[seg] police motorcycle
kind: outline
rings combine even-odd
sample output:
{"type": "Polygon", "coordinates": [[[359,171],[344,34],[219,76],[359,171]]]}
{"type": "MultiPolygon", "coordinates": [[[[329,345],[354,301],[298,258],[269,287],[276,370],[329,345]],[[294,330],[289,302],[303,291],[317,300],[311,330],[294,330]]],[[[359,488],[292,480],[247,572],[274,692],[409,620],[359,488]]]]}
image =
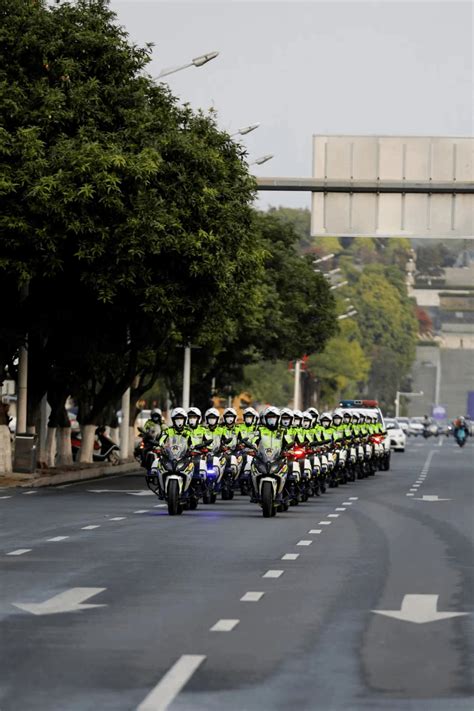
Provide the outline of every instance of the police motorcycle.
{"type": "Polygon", "coordinates": [[[145,431],[141,428],[138,428],[139,436],[141,440],[134,450],[134,458],[143,468],[150,470],[155,457],[154,450],[158,443],[153,434],[145,431]]]}
{"type": "Polygon", "coordinates": [[[209,408],[204,415],[203,426],[205,431],[205,435],[209,443],[207,447],[203,449],[203,465],[205,466],[207,474],[207,490],[203,497],[203,504],[215,504],[217,500],[217,495],[221,492],[222,482],[226,460],[222,452],[222,439],[223,431],[219,424],[219,411],[215,408],[209,408]]]}
{"type": "Polygon", "coordinates": [[[198,504],[199,496],[203,493],[196,487],[192,486],[195,465],[192,451],[189,446],[187,435],[172,435],[167,437],[165,441],[157,452],[150,472],[146,479],[148,488],[162,500],[166,501],[169,515],[180,515],[186,509],[195,510],[198,504]]]}
{"type": "Polygon", "coordinates": [[[286,486],[288,467],[287,461],[284,455],[284,442],[282,432],[278,430],[280,411],[276,408],[270,406],[262,417],[263,425],[260,429],[257,444],[246,442],[247,446],[251,446],[256,450],[253,458],[251,471],[253,494],[251,500],[261,506],[264,519],[274,517],[278,511],[286,511],[289,507],[289,498],[286,486]]]}
{"type": "Polygon", "coordinates": [[[224,410],[222,418],[222,425],[223,433],[221,451],[225,458],[223,474],[221,482],[221,496],[223,500],[230,500],[234,498],[234,490],[239,488],[239,477],[243,462],[243,456],[242,447],[238,439],[239,430],[235,425],[237,417],[237,413],[234,408],[229,407],[224,410]]]}
{"type": "Polygon", "coordinates": [[[284,453],[287,460],[288,472],[287,470],[286,489],[290,505],[297,505],[303,500],[302,485],[302,462],[306,453],[306,448],[301,444],[299,439],[300,433],[300,427],[292,427],[296,422],[297,424],[301,421],[302,415],[298,410],[294,412],[288,408],[282,408],[280,415],[280,423],[282,436],[285,440],[288,447],[284,453]]]}
{"type": "Polygon", "coordinates": [[[239,453],[242,458],[238,483],[241,495],[246,496],[250,495],[251,491],[251,465],[255,450],[245,444],[244,440],[248,440],[251,444],[258,434],[257,429],[257,425],[259,417],[258,412],[252,407],[247,407],[243,412],[243,422],[237,426],[238,434],[238,447],[239,453]]]}
{"type": "Polygon", "coordinates": [[[337,466],[337,455],[334,444],[334,435],[335,431],[332,427],[332,417],[331,413],[326,411],[321,414],[320,421],[322,429],[321,435],[325,442],[322,448],[322,452],[327,462],[326,473],[326,485],[331,488],[339,486],[339,480],[337,466]]]}
{"type": "Polygon", "coordinates": [[[457,444],[461,448],[466,444],[467,438],[469,435],[469,431],[464,417],[460,417],[454,424],[454,437],[457,444]]]}

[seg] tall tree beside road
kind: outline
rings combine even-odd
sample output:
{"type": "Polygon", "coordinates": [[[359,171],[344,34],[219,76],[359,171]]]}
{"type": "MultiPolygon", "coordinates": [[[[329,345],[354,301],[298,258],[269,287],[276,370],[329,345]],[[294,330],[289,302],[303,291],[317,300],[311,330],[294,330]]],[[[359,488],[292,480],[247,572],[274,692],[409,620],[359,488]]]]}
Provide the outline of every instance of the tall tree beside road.
{"type": "Polygon", "coordinates": [[[104,0],[83,0],[50,8],[44,1],[0,0],[1,33],[0,64],[0,163],[2,195],[0,273],[15,294],[21,283],[29,282],[29,297],[22,310],[13,296],[14,316],[7,325],[14,337],[0,326],[0,369],[10,362],[26,331],[45,349],[49,370],[39,374],[38,396],[54,385],[55,393],[78,394],[82,401],[82,423],[85,427],[84,458],[91,459],[91,434],[110,402],[115,400],[139,371],[156,367],[155,353],[179,341],[217,342],[234,323],[225,317],[239,302],[239,290],[244,288],[250,303],[255,299],[253,283],[261,268],[262,254],[252,237],[252,214],[250,203],[256,186],[246,167],[243,150],[216,126],[215,116],[192,112],[189,106],[181,106],[165,86],[156,84],[144,74],[152,49],[132,46],[104,0]]]}

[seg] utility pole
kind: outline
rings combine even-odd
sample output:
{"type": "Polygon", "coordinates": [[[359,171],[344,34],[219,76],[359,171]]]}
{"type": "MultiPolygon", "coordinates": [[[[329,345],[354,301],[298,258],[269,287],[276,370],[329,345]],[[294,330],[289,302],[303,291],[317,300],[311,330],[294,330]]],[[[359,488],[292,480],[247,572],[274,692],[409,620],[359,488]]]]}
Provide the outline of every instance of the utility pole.
{"type": "Polygon", "coordinates": [[[182,407],[186,410],[190,407],[190,395],[191,373],[191,346],[189,343],[184,349],[183,379],[182,402],[182,407]]]}
{"type": "Polygon", "coordinates": [[[301,364],[301,360],[297,359],[295,362],[295,373],[294,390],[293,409],[300,409],[300,380],[301,364]]]}

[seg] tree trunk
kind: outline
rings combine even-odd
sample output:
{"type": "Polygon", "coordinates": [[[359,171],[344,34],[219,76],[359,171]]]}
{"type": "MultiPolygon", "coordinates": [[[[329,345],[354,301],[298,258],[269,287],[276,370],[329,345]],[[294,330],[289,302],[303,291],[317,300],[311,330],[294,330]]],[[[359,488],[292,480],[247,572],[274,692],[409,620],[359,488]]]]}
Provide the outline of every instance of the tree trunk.
{"type": "Polygon", "coordinates": [[[73,461],[72,455],[71,438],[71,427],[59,427],[57,439],[58,441],[58,466],[65,466],[72,465],[73,461]]]}
{"type": "Polygon", "coordinates": [[[82,463],[93,463],[93,453],[95,437],[95,431],[98,427],[94,424],[88,424],[82,426],[82,440],[80,452],[80,456],[79,461],[82,463]]]}
{"type": "Polygon", "coordinates": [[[48,467],[56,467],[56,460],[57,444],[56,437],[57,427],[48,427],[46,442],[46,463],[48,467]]]}
{"type": "Polygon", "coordinates": [[[11,473],[12,471],[12,455],[10,435],[10,431],[7,425],[2,424],[0,427],[0,476],[11,473]]]}

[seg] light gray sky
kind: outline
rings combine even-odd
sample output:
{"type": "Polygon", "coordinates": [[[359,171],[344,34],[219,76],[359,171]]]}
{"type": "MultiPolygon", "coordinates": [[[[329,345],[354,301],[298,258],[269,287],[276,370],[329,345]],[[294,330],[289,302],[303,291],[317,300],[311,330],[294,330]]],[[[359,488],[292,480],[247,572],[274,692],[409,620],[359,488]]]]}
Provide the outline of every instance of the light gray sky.
{"type": "MultiPolygon", "coordinates": [[[[379,134],[469,136],[473,129],[472,93],[473,67],[473,5],[469,2],[387,2],[340,2],[253,0],[111,0],[111,6],[135,43],[153,42],[155,47],[149,72],[156,77],[163,67],[182,64],[208,51],[219,50],[220,56],[201,68],[190,68],[165,78],[174,94],[195,108],[215,107],[222,128],[231,132],[256,121],[262,122],[260,128],[241,139],[248,149],[249,160],[271,152],[276,157],[264,165],[251,167],[255,175],[310,177],[312,168],[312,134],[379,134]]],[[[276,205],[310,207],[309,193],[261,193],[260,206],[276,205]]]]}

